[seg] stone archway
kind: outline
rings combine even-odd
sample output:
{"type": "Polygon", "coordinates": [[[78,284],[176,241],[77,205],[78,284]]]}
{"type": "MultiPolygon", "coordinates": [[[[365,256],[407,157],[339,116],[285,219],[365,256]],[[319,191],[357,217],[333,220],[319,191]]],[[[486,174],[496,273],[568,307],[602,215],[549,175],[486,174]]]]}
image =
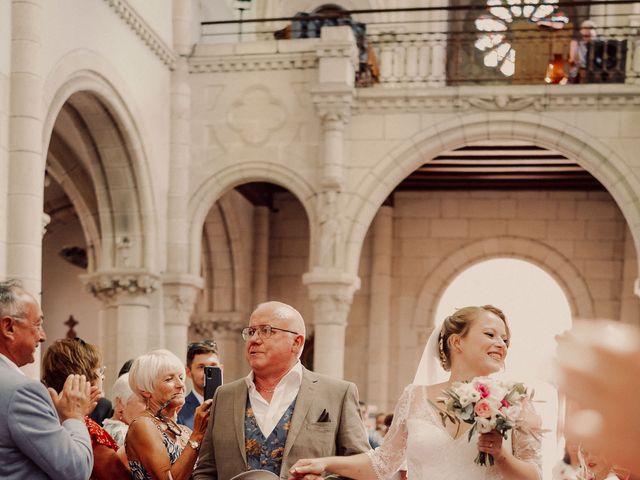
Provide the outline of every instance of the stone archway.
{"type": "Polygon", "coordinates": [[[401,181],[419,166],[445,151],[477,141],[518,140],[532,142],[539,146],[556,150],[578,163],[600,181],[617,203],[633,235],[636,251],[640,251],[640,202],[638,196],[640,184],[628,165],[615,151],[581,129],[553,118],[548,118],[541,114],[505,112],[490,112],[466,115],[458,115],[426,131],[421,131],[392,149],[364,178],[353,197],[361,199],[350,208],[350,217],[354,219],[348,234],[346,262],[348,272],[357,272],[360,253],[365,236],[373,219],[381,204],[401,181]]]}
{"type": "MultiPolygon", "coordinates": [[[[159,237],[150,175],[139,122],[130,109],[133,102],[127,101],[110,80],[112,71],[101,58],[92,58],[84,52],[74,52],[63,59],[45,82],[45,101],[47,106],[42,139],[43,151],[47,152],[47,172],[62,188],[80,217],[86,241],[94,250],[86,275],[81,276],[88,290],[102,302],[100,312],[91,319],[97,343],[101,344],[110,377],[116,373],[123,362],[161,344],[164,331],[152,324],[151,311],[159,299],[151,294],[159,287],[156,250],[159,237]],[[86,65],[86,69],[78,69],[78,65],[86,65]]],[[[122,83],[114,76],[116,84],[122,83]]]]}
{"type": "Polygon", "coordinates": [[[434,316],[439,298],[455,276],[472,265],[483,261],[499,257],[516,258],[529,261],[543,269],[555,279],[566,294],[573,317],[588,319],[594,318],[594,302],[586,282],[580,273],[567,257],[548,245],[532,239],[508,236],[483,239],[469,244],[443,260],[426,277],[418,297],[412,323],[412,329],[420,330],[433,327],[435,320],[434,316]]]}
{"type": "Polygon", "coordinates": [[[261,181],[273,183],[283,187],[292,193],[302,205],[306,213],[312,239],[315,221],[315,211],[313,204],[315,193],[311,185],[302,177],[290,169],[276,164],[254,163],[235,165],[213,174],[194,191],[189,202],[189,273],[197,276],[200,265],[200,254],[202,227],[209,211],[225,192],[240,184],[261,181]]]}

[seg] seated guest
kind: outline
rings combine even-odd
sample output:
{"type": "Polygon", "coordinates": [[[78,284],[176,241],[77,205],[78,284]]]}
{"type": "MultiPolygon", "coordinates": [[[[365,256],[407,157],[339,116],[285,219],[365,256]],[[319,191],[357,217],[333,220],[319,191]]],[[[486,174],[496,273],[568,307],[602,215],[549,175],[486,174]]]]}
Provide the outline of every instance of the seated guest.
{"type": "Polygon", "coordinates": [[[136,358],[129,373],[130,388],[144,401],[146,408],[143,413],[131,422],[125,442],[127,455],[133,478],[137,480],[158,479],[182,480],[190,477],[195,464],[207,424],[211,400],[206,401],[195,410],[193,433],[188,427],[176,423],[178,412],[185,402],[185,371],[182,363],[172,352],[165,350],[156,350],[136,358]]]}
{"type": "MultiPolygon", "coordinates": [[[[101,391],[104,372],[104,367],[101,367],[101,356],[96,346],[85,342],[78,338],[73,339],[63,339],[55,341],[45,352],[42,363],[42,380],[45,385],[57,391],[61,390],[68,376],[72,374],[84,375],[91,383],[101,391]]],[[[118,445],[108,433],[94,421],[85,416],[85,423],[88,429],[91,439],[94,458],[94,463],[90,478],[96,480],[107,480],[126,479],[130,478],[128,468],[118,455],[118,445]]]]}
{"type": "Polygon", "coordinates": [[[193,389],[185,399],[185,404],[178,414],[178,423],[182,424],[192,429],[195,411],[197,407],[203,403],[205,377],[204,368],[208,366],[221,366],[216,343],[210,340],[205,340],[197,342],[190,343],[187,350],[186,369],[186,374],[192,381],[193,385],[193,389]]]}
{"type": "Polygon", "coordinates": [[[124,442],[129,425],[135,418],[143,412],[145,408],[145,404],[138,396],[134,394],[129,385],[129,374],[125,373],[116,380],[112,389],[112,396],[115,409],[112,417],[104,420],[104,428],[112,437],[120,447],[124,447],[124,442]]]}

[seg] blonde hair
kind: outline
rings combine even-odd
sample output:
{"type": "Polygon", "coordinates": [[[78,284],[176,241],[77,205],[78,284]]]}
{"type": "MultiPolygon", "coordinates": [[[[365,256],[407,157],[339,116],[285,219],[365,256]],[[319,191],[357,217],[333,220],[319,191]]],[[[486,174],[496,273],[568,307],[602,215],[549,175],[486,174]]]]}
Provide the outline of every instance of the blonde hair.
{"type": "Polygon", "coordinates": [[[134,360],[129,373],[129,385],[132,391],[140,397],[144,399],[142,392],[151,393],[154,389],[154,384],[160,376],[174,370],[181,371],[184,376],[185,369],[183,364],[175,354],[167,350],[159,349],[140,356],[134,360]]]}
{"type": "Polygon", "coordinates": [[[445,319],[440,331],[438,346],[440,362],[445,371],[449,371],[451,367],[451,354],[449,341],[451,336],[456,334],[462,337],[466,336],[473,321],[483,312],[489,312],[494,314],[504,322],[507,334],[507,344],[511,334],[505,315],[499,308],[490,305],[482,306],[470,306],[459,309],[450,316],[445,319]]]}

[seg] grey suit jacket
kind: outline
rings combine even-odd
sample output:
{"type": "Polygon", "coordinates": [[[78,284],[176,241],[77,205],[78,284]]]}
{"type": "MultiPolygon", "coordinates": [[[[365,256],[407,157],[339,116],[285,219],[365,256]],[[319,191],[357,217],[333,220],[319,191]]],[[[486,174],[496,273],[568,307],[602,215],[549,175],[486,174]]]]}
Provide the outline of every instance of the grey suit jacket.
{"type": "MultiPolygon", "coordinates": [[[[358,410],[358,394],[355,384],[322,375],[303,369],[302,380],[285,445],[281,474],[285,479],[289,469],[298,459],[340,455],[352,455],[370,450],[366,432],[358,410]],[[317,422],[324,410],[328,411],[328,421],[317,422]]],[[[199,459],[193,476],[195,480],[215,479],[227,480],[247,469],[244,423],[248,389],[246,382],[243,378],[219,388],[215,395],[208,426],[203,442],[199,459]]]]}
{"type": "Polygon", "coordinates": [[[86,480],[91,474],[93,463],[93,455],[90,437],[83,421],[71,419],[67,420],[61,425],[49,393],[41,383],[31,379],[14,370],[5,358],[0,358],[0,475],[3,480],[34,480],[45,479],[86,480]]]}

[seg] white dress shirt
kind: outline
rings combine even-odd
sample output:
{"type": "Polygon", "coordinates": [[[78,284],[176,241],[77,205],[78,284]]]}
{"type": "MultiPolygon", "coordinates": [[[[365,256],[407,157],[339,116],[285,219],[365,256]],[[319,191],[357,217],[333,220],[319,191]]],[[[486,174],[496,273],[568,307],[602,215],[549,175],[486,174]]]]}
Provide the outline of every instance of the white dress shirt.
{"type": "Polygon", "coordinates": [[[193,394],[198,401],[201,406],[204,401],[204,400],[203,396],[198,393],[194,388],[192,391],[193,394]]]}
{"type": "Polygon", "coordinates": [[[11,368],[23,375],[25,375],[23,371],[11,360],[7,357],[4,354],[0,353],[0,359],[8,364],[10,368],[11,368]]]}
{"type": "Polygon", "coordinates": [[[277,384],[270,403],[265,400],[257,390],[254,381],[254,376],[252,371],[245,379],[248,387],[248,393],[251,406],[258,425],[265,438],[269,436],[280,420],[285,412],[297,396],[302,382],[302,364],[298,361],[277,384]]]}

